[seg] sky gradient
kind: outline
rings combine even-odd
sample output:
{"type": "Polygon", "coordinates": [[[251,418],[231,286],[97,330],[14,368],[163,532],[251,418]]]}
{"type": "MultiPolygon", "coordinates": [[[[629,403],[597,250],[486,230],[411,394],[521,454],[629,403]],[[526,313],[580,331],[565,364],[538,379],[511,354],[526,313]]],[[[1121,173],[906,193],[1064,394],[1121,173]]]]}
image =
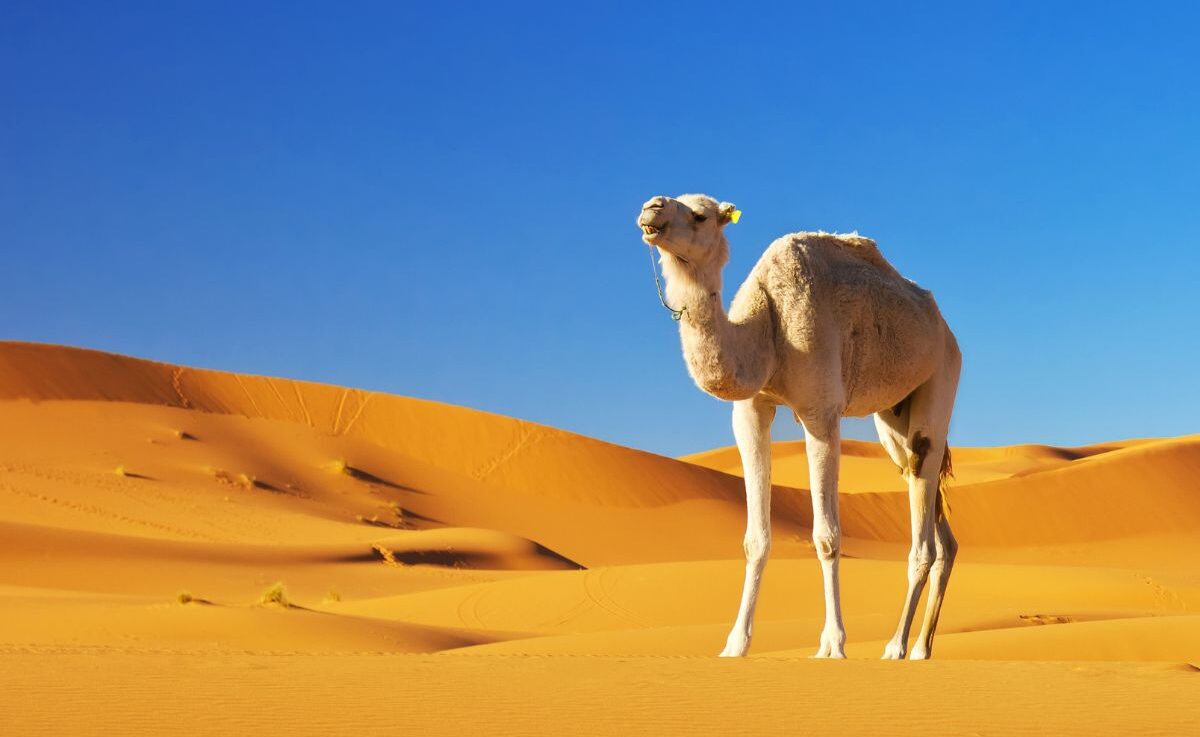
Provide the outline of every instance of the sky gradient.
{"type": "MultiPolygon", "coordinates": [[[[71,344],[198,366],[334,383],[450,402],[557,426],[671,456],[731,443],[728,406],[700,393],[685,375],[675,326],[659,305],[634,218],[649,195],[703,192],[738,204],[745,216],[728,230],[733,256],[726,272],[726,303],[770,240],[794,230],[858,231],[873,238],[901,272],[933,291],[964,352],[964,371],[950,440],[963,446],[1039,442],[1064,445],[1199,431],[1200,167],[1200,12],[1187,4],[1101,4],[1082,13],[1076,3],[796,4],[785,10],[751,10],[724,3],[474,4],[160,3],[6,3],[0,13],[0,242],[7,270],[0,298],[0,338],[71,344]]],[[[777,424],[777,440],[802,436],[789,418],[777,424]]],[[[869,424],[857,421],[846,434],[873,438],[869,424]]]]}

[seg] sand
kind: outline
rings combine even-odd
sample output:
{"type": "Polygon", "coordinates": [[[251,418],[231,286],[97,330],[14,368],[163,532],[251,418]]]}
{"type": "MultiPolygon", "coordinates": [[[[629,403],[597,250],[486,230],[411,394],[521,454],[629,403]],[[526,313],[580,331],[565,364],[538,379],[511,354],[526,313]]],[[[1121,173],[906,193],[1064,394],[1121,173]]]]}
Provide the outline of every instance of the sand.
{"type": "Polygon", "coordinates": [[[810,661],[822,620],[819,568],[813,559],[803,442],[775,445],[774,552],[766,573],[751,658],[718,660],[741,586],[744,509],[737,451],[727,447],[674,460],[514,419],[438,403],[304,382],[193,369],[67,347],[0,342],[0,734],[243,734],[268,730],[299,734],[623,733],[874,734],[938,730],[946,734],[1200,734],[1200,532],[1200,436],[1116,441],[1088,447],[954,448],[957,480],[948,497],[961,550],[931,663],[877,661],[903,600],[908,524],[904,484],[878,445],[845,441],[842,514],[846,539],[842,578],[850,661],[810,661]]]}

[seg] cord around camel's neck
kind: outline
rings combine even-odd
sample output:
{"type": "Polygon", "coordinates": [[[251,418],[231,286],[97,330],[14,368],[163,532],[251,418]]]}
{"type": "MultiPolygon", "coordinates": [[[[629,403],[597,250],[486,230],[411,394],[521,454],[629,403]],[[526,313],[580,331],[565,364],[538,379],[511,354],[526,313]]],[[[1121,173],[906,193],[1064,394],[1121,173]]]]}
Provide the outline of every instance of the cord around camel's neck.
{"type": "Polygon", "coordinates": [[[752,397],[760,391],[773,371],[773,346],[770,317],[764,307],[732,321],[722,308],[721,293],[723,258],[706,265],[687,262],[663,250],[661,262],[666,283],[667,302],[672,308],[683,311],[679,321],[682,348],[689,373],[701,390],[721,399],[738,400],[752,397]]]}

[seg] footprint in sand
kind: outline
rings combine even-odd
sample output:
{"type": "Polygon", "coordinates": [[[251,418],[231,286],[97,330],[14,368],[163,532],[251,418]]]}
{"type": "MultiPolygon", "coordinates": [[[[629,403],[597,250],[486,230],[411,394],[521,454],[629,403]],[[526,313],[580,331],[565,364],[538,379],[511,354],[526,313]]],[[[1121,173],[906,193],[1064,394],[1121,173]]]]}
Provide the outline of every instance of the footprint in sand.
{"type": "Polygon", "coordinates": [[[1029,614],[1023,614],[1018,617],[1026,623],[1037,625],[1060,624],[1072,623],[1074,621],[1072,617],[1065,615],[1029,614]]]}

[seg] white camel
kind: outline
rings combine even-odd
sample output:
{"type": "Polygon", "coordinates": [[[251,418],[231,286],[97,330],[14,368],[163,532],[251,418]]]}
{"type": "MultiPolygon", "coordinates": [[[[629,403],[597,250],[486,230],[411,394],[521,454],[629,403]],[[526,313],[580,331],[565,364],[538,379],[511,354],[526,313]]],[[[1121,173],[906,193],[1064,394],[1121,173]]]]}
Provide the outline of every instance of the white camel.
{"type": "Polygon", "coordinates": [[[944,512],[941,488],[951,466],[947,437],[962,362],[957,343],[930,293],[903,277],[883,258],[873,241],[859,236],[801,232],[779,238],[769,246],[735,296],[727,316],[721,305],[721,273],[730,253],[723,229],[737,215],[734,206],[699,194],[675,198],[656,196],[645,203],[637,221],[646,243],[659,249],[667,302],[678,314],[684,357],[691,377],[704,392],[733,403],[733,430],[743,463],[747,496],[746,573],[740,609],[721,656],[744,656],[750,645],[756,600],[770,547],[771,429],[777,406],[786,405],[805,429],[813,512],[812,539],[823,572],[826,618],[816,657],[844,658],[845,633],[839,597],[840,524],[837,498],[841,417],[873,415],[882,444],[908,481],[913,542],[908,559],[908,587],[898,627],[882,657],[903,659],[919,598],[928,579],[932,580],[922,628],[909,657],[928,658],[957,546],[944,512]]]}

